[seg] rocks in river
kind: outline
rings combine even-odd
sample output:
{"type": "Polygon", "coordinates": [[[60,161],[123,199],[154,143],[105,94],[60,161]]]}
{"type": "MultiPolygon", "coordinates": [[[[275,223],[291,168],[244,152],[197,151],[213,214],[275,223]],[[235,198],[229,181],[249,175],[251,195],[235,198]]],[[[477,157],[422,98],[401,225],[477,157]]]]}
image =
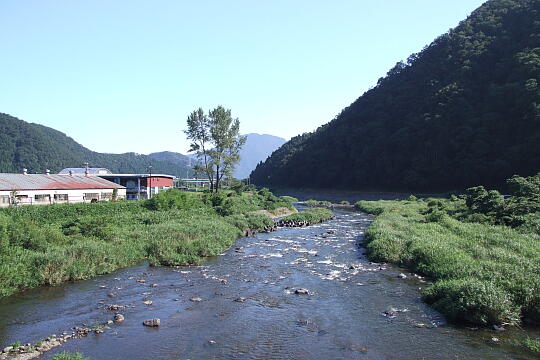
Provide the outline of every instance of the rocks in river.
{"type": "Polygon", "coordinates": [[[116,295],[116,294],[112,292],[109,292],[107,295],[107,296],[112,298],[117,296],[116,295]]]}
{"type": "Polygon", "coordinates": [[[150,319],[143,321],[143,325],[145,326],[152,327],[159,327],[160,325],[160,319],[158,318],[152,318],[154,319],[150,319]]]}
{"type": "Polygon", "coordinates": [[[216,344],[216,341],[212,340],[209,340],[208,343],[209,344],[211,345],[216,344]]]}
{"type": "Polygon", "coordinates": [[[491,340],[492,343],[499,343],[500,341],[500,339],[496,337],[492,337],[491,340]]]}
{"type": "Polygon", "coordinates": [[[143,301],[143,305],[144,304],[148,306],[152,305],[154,303],[150,300],[145,300],[147,301],[143,301]]]}
{"type": "Polygon", "coordinates": [[[158,286],[158,284],[154,283],[149,286],[153,288],[154,288],[158,286]]]}
{"type": "Polygon", "coordinates": [[[500,331],[504,331],[507,329],[504,327],[504,323],[503,325],[495,325],[495,324],[492,326],[493,330],[500,332],[500,331]]]}
{"type": "Polygon", "coordinates": [[[307,289],[301,288],[297,288],[299,289],[295,289],[294,293],[296,294],[303,295],[309,295],[309,291],[307,289]]]}
{"type": "Polygon", "coordinates": [[[397,277],[402,279],[406,279],[407,277],[408,276],[403,273],[400,273],[397,277]]]}
{"type": "Polygon", "coordinates": [[[233,301],[238,302],[245,302],[247,299],[243,297],[238,297],[240,298],[237,298],[233,301]]]}
{"type": "Polygon", "coordinates": [[[125,307],[117,304],[112,304],[108,306],[108,310],[113,311],[117,311],[124,308],[125,307]]]}
{"type": "Polygon", "coordinates": [[[190,298],[190,301],[195,302],[201,302],[202,300],[202,298],[198,297],[194,297],[190,298]]]}
{"type": "Polygon", "coordinates": [[[122,314],[119,313],[114,316],[114,322],[118,322],[116,323],[122,322],[126,319],[125,318],[122,314]]]}
{"type": "Polygon", "coordinates": [[[12,351],[14,349],[13,346],[9,346],[3,349],[3,353],[8,353],[12,351]]]}
{"type": "Polygon", "coordinates": [[[330,230],[325,233],[329,234],[335,234],[335,231],[334,230],[330,230]]]}
{"type": "Polygon", "coordinates": [[[147,281],[144,279],[138,279],[137,282],[140,283],[144,283],[147,281]]]}

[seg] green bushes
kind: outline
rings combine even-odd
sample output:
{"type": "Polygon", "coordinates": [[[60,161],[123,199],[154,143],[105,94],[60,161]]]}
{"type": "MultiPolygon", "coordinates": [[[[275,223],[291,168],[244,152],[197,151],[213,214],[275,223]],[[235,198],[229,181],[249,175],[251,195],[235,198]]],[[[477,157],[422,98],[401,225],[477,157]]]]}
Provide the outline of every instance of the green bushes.
{"type": "Polygon", "coordinates": [[[280,219],[281,222],[305,222],[311,224],[318,223],[330,219],[333,215],[331,210],[324,208],[313,208],[293,214],[280,219]]]}
{"type": "Polygon", "coordinates": [[[322,201],[310,199],[310,200],[305,201],[305,204],[309,207],[331,207],[332,205],[332,203],[328,201],[322,201]]]}
{"type": "Polygon", "coordinates": [[[57,354],[52,357],[52,360],[91,360],[80,353],[75,353],[63,352],[58,354],[57,354]]]}
{"type": "Polygon", "coordinates": [[[248,229],[256,231],[275,226],[273,220],[263,214],[252,214],[251,211],[284,207],[292,207],[290,200],[276,197],[265,188],[256,194],[248,193],[222,192],[215,194],[195,194],[172,190],[161,192],[148,201],[127,201],[87,204],[70,204],[9,208],[0,210],[0,296],[9,295],[19,290],[42,285],[53,285],[68,281],[84,279],[111,272],[119,268],[133,265],[147,259],[154,265],[179,265],[199,263],[204,257],[217,255],[230,246],[234,240],[248,229]]]}
{"type": "Polygon", "coordinates": [[[487,325],[505,323],[517,324],[522,320],[540,322],[540,274],[538,266],[540,262],[540,238],[536,233],[519,231],[505,226],[460,221],[464,203],[460,201],[437,200],[431,199],[427,201],[396,201],[360,202],[355,204],[356,208],[378,215],[366,232],[365,241],[370,259],[400,264],[432,278],[434,282],[424,290],[424,300],[453,321],[487,325]]]}

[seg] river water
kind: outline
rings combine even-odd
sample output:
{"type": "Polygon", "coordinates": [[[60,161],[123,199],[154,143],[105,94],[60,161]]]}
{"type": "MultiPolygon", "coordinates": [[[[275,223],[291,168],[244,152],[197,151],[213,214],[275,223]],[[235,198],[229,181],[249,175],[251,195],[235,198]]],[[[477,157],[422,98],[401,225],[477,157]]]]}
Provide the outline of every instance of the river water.
{"type": "Polygon", "coordinates": [[[143,264],[94,279],[55,287],[38,288],[0,300],[0,346],[6,346],[14,341],[33,342],[53,334],[58,334],[77,326],[101,324],[113,318],[115,313],[106,309],[109,304],[127,306],[121,312],[125,317],[125,322],[112,325],[101,334],[91,334],[85,338],[72,340],[40,357],[46,359],[61,351],[79,351],[93,359],[420,359],[529,359],[531,355],[516,353],[504,345],[509,337],[518,335],[524,330],[516,329],[499,333],[455,327],[446,324],[442,316],[421,302],[419,289],[427,284],[403,269],[372,263],[363,255],[362,243],[364,231],[372,219],[367,215],[345,210],[335,210],[336,219],[306,228],[289,228],[238,240],[234,247],[223,254],[206,262],[202,267],[156,268],[143,264]],[[150,318],[161,318],[160,328],[143,327],[142,322],[150,318]],[[295,294],[295,289],[308,289],[309,294],[295,294]],[[491,342],[492,336],[502,339],[498,344],[491,342]],[[408,276],[405,280],[397,276],[402,272],[408,276]],[[152,305],[142,303],[151,299],[152,305]]]}

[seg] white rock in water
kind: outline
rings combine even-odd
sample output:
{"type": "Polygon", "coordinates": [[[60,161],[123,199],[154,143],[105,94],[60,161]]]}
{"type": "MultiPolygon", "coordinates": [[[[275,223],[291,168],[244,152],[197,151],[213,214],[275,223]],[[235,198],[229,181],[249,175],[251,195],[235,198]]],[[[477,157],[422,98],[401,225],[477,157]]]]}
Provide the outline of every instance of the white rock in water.
{"type": "Polygon", "coordinates": [[[402,279],[406,279],[407,277],[408,276],[402,273],[401,273],[397,276],[402,279]]]}
{"type": "Polygon", "coordinates": [[[125,319],[125,317],[121,314],[116,314],[114,318],[114,322],[123,322],[125,319]]]}
{"type": "Polygon", "coordinates": [[[151,327],[159,327],[160,325],[160,319],[158,318],[154,318],[152,319],[144,320],[143,325],[151,327]]]}

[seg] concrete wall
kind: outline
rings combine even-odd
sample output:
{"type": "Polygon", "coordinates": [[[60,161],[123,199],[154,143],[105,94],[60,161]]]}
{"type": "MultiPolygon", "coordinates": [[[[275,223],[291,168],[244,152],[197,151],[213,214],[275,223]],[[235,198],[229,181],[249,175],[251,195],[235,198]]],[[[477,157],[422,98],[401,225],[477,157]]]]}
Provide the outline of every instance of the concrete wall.
{"type": "MultiPolygon", "coordinates": [[[[20,205],[38,205],[60,203],[74,203],[91,202],[91,197],[95,197],[99,201],[110,200],[112,197],[113,189],[79,189],[77,190],[23,190],[17,191],[18,203],[20,205]],[[59,195],[68,195],[68,200],[55,199],[54,194],[59,195]],[[42,199],[36,200],[35,195],[49,195],[42,199]],[[85,194],[95,194],[92,196],[85,196],[85,194]]],[[[0,207],[7,207],[10,205],[9,200],[11,193],[10,191],[0,191],[0,207]]],[[[126,189],[118,189],[118,199],[124,199],[126,195],[126,189]]]]}

